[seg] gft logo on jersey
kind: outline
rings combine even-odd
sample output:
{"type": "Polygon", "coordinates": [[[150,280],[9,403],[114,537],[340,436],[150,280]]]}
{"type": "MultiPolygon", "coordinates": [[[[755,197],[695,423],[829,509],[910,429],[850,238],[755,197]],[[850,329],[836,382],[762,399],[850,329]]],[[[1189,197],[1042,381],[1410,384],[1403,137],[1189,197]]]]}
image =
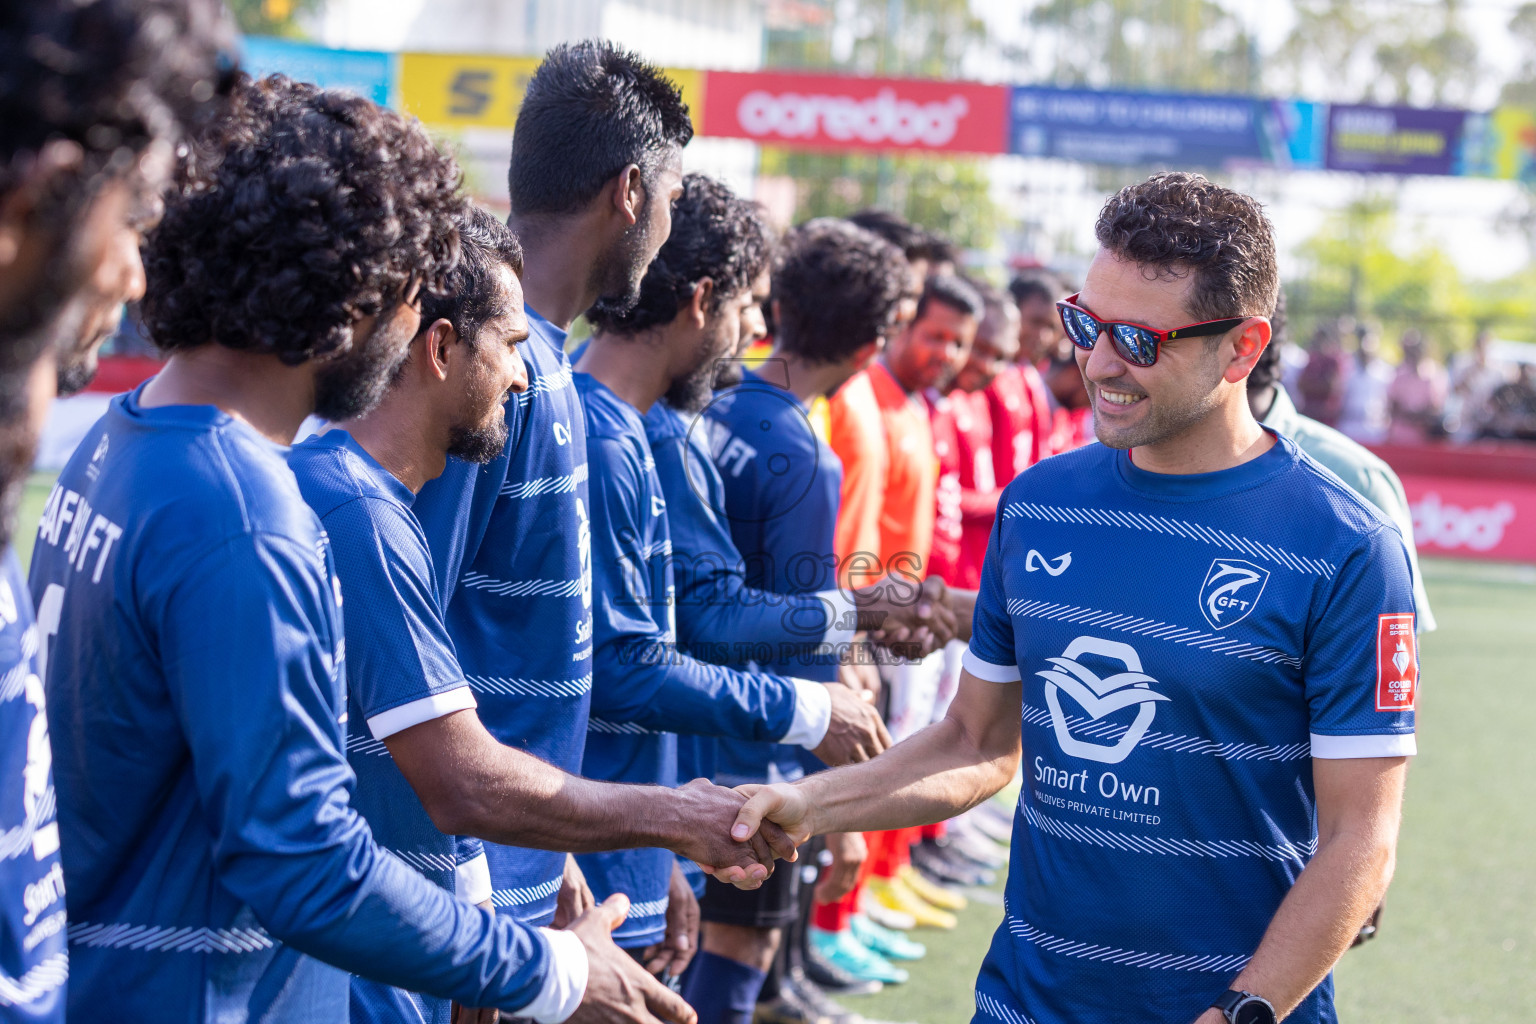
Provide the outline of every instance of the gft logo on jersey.
{"type": "Polygon", "coordinates": [[[1199,596],[1200,609],[1207,622],[1217,629],[1229,627],[1247,617],[1256,607],[1270,574],[1268,570],[1247,561],[1219,557],[1214,560],[1200,589],[1199,596]]]}
{"type": "MultiPolygon", "coordinates": [[[[1081,636],[1072,641],[1061,656],[1046,659],[1056,668],[1035,673],[1046,680],[1045,697],[1057,741],[1063,752],[1072,756],[1112,764],[1123,762],[1145,735],[1155,715],[1156,703],[1170,698],[1149,688],[1158,681],[1143,672],[1138,652],[1130,645],[1097,637],[1081,636]],[[1108,745],[1074,735],[1061,702],[1061,690],[1076,701],[1086,716],[1090,725],[1118,711],[1137,706],[1135,718],[1116,742],[1108,745]],[[1119,665],[1124,670],[1104,676],[1079,661],[1083,656],[1094,656],[1119,665]]],[[[1089,728],[1095,735],[1104,735],[1101,729],[1089,728]]]]}

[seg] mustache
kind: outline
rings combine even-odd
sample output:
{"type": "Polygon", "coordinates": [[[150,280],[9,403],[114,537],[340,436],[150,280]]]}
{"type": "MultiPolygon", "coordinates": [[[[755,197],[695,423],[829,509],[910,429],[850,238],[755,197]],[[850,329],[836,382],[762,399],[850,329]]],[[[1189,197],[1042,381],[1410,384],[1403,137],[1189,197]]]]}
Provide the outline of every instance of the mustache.
{"type": "Polygon", "coordinates": [[[1147,397],[1147,392],[1123,376],[1119,376],[1103,380],[1095,380],[1085,376],[1085,383],[1096,388],[1112,390],[1142,397],[1147,397]]]}

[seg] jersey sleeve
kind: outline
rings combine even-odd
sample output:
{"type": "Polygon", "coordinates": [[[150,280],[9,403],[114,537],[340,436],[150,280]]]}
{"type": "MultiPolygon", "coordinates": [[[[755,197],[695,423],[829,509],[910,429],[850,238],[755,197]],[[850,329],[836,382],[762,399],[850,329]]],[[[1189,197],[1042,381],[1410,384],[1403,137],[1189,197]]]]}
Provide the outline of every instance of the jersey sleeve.
{"type": "MultiPolygon", "coordinates": [[[[687,475],[685,440],[671,439],[653,448],[667,505],[669,527],[672,539],[678,639],[683,648],[693,651],[730,651],[739,644],[746,645],[836,641],[837,609],[816,594],[776,594],[748,586],[744,573],[744,560],[732,537],[687,475]]],[[[711,661],[736,661],[729,657],[706,657],[711,661]]]]}
{"type": "Polygon", "coordinates": [[[1411,574],[1404,542],[1395,528],[1380,527],[1343,562],[1312,625],[1302,670],[1309,712],[1312,754],[1317,758],[1390,757],[1416,753],[1414,708],[1419,670],[1411,574]]]}
{"type": "Polygon", "coordinates": [[[973,617],[972,638],[962,658],[962,666],[975,677],[990,682],[1004,683],[1020,681],[1012,619],[1007,610],[1007,601],[1002,582],[1001,532],[1004,520],[1000,518],[994,524],[982,569],[980,586],[973,617]]]}
{"type": "Polygon", "coordinates": [[[455,895],[462,901],[473,904],[482,904],[491,900],[493,893],[487,857],[481,840],[471,836],[454,836],[455,873],[455,895]]]}
{"type": "Polygon", "coordinates": [[[486,465],[477,465],[450,456],[442,475],[426,483],[416,497],[411,508],[427,538],[442,608],[446,609],[453,598],[463,566],[472,564],[485,538],[497,498],[505,485],[513,453],[524,440],[524,404],[514,395],[503,406],[509,436],[501,454],[486,465]]]}
{"type": "Polygon", "coordinates": [[[333,550],[345,608],[346,631],[353,640],[348,645],[348,685],[374,739],[380,740],[418,724],[476,706],[443,621],[427,543],[403,507],[366,497],[348,501],[323,517],[333,550]]]}
{"type": "Polygon", "coordinates": [[[381,849],[349,801],[353,776],[342,751],[336,676],[341,653],[328,624],[336,621],[333,586],[313,548],[283,537],[241,536],[187,564],[166,591],[153,596],[153,621],[171,704],[186,738],[204,823],[213,833],[213,857],[221,886],[249,905],[268,931],[285,943],[337,967],[388,983],[476,1005],[518,1010],[537,1005],[553,979],[566,976],[544,935],[460,901],[381,849]]]}
{"type": "Polygon", "coordinates": [[[1417,630],[1422,633],[1434,631],[1437,627],[1425,590],[1415,547],[1412,514],[1405,491],[1398,476],[1385,465],[1366,469],[1360,474],[1359,493],[1394,523],[1404,539],[1412,575],[1417,630]]]}
{"type": "Polygon", "coordinates": [[[841,461],[843,470],[839,511],[835,533],[835,551],[840,565],[844,566],[842,583],[861,586],[873,579],[849,580],[847,567],[857,554],[878,564],[880,557],[880,514],[887,474],[887,459],[883,444],[869,443],[867,432],[881,428],[861,421],[847,401],[834,396],[830,403],[829,424],[829,444],[841,461]]]}
{"type": "Polygon", "coordinates": [[[590,711],[595,718],[660,730],[756,740],[795,742],[789,735],[796,722],[797,688],[793,680],[764,673],[742,672],[701,662],[677,650],[670,633],[655,618],[666,613],[666,595],[656,593],[649,547],[650,525],[639,518],[653,515],[643,494],[641,464],[624,443],[613,438],[591,437],[589,443],[594,619],[594,681],[590,711]]]}

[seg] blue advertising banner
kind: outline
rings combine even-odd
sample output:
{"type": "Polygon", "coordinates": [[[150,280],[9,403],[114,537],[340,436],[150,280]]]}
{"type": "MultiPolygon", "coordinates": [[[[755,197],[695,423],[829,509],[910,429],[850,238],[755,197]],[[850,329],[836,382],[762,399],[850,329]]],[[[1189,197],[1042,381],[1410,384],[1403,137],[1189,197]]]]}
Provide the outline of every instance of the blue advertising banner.
{"type": "Polygon", "coordinates": [[[395,57],[385,52],[338,50],[278,38],[248,36],[243,39],[242,66],[255,77],[279,72],[298,80],[312,82],[323,87],[351,91],[382,105],[389,105],[395,97],[395,57]]]}
{"type": "Polygon", "coordinates": [[[1462,141],[1469,114],[1463,110],[1337,105],[1330,107],[1326,165],[1328,169],[1361,172],[1440,175],[1463,174],[1462,141]]]}
{"type": "Polygon", "coordinates": [[[1108,164],[1219,167],[1236,164],[1271,164],[1282,158],[1289,164],[1285,126],[1278,118],[1279,108],[1251,97],[1068,90],[1034,87],[1014,87],[1011,106],[1011,147],[1014,154],[1108,164]]]}

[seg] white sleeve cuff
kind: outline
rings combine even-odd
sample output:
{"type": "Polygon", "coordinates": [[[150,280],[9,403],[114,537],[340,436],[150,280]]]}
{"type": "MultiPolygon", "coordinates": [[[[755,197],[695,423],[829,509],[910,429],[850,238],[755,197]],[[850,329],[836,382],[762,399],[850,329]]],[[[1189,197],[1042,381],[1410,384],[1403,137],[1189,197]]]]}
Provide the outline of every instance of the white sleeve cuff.
{"type": "Polygon", "coordinates": [[[493,891],[486,854],[481,854],[455,867],[455,896],[462,901],[478,905],[491,900],[493,891]]]}
{"type": "Polygon", "coordinates": [[[781,743],[813,749],[821,743],[829,729],[831,718],[831,697],[824,684],[801,679],[792,679],[796,689],[796,702],[794,716],[790,729],[779,739],[781,743]]]}
{"type": "Polygon", "coordinates": [[[858,607],[847,593],[840,589],[834,589],[820,592],[816,595],[828,610],[829,616],[827,629],[823,637],[823,642],[834,645],[839,652],[850,643],[856,632],[858,607]]]}
{"type": "Polygon", "coordinates": [[[543,985],[534,1000],[514,1013],[517,1017],[530,1019],[541,1024],[561,1024],[573,1014],[581,1003],[587,986],[589,967],[588,956],[579,938],[569,931],[539,928],[539,933],[547,940],[550,954],[550,967],[543,985]]]}
{"type": "Polygon", "coordinates": [[[433,694],[390,709],[368,718],[367,725],[374,739],[381,741],[388,737],[411,727],[459,711],[477,708],[477,703],[469,687],[466,683],[453,689],[433,694]]]}
{"type": "Polygon", "coordinates": [[[1310,739],[1312,757],[1322,759],[1382,758],[1417,755],[1415,733],[1339,736],[1331,736],[1312,733],[1310,739]]]}
{"type": "Polygon", "coordinates": [[[999,665],[984,661],[975,654],[974,649],[968,647],[962,656],[961,663],[964,670],[981,680],[996,683],[1007,683],[1021,681],[1021,675],[1017,664],[999,665]]]}

